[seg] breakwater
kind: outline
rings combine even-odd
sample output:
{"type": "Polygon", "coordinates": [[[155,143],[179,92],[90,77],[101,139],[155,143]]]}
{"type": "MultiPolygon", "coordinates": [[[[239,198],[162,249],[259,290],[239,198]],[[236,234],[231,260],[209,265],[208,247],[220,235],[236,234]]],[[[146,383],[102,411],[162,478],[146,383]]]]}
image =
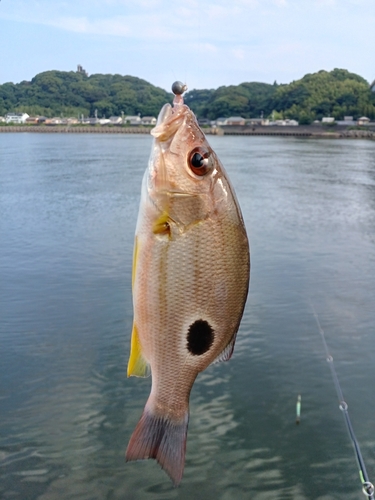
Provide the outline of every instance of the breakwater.
{"type": "Polygon", "coordinates": [[[34,125],[22,125],[16,126],[0,126],[0,132],[8,132],[52,133],[100,133],[117,134],[121,133],[132,134],[149,134],[151,129],[146,127],[127,127],[83,126],[70,126],[56,125],[50,126],[40,125],[42,126],[34,125]]]}
{"type": "MultiPolygon", "coordinates": [[[[255,126],[251,127],[237,126],[225,126],[221,127],[204,128],[205,134],[210,135],[273,136],[289,136],[305,138],[362,138],[375,140],[375,129],[351,129],[344,127],[337,127],[327,130],[327,128],[322,126],[300,126],[296,127],[278,126],[255,126]]],[[[0,126],[0,133],[22,132],[25,133],[89,133],[112,134],[150,134],[152,128],[148,127],[119,127],[97,126],[66,126],[58,125],[54,126],[36,125],[15,125],[11,126],[0,126]]]]}
{"type": "Polygon", "coordinates": [[[337,127],[328,129],[323,126],[307,125],[305,126],[267,126],[240,127],[232,126],[225,126],[221,127],[222,131],[218,134],[225,135],[236,135],[259,136],[287,136],[311,138],[363,138],[375,140],[375,131],[373,128],[365,129],[351,129],[347,127],[337,127]]]}

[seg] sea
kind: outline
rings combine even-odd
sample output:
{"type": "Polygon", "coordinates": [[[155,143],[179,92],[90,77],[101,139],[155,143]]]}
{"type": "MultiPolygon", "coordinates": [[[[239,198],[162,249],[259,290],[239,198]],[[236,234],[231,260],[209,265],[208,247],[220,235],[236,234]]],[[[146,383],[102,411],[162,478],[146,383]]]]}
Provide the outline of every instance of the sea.
{"type": "Polygon", "coordinates": [[[142,175],[147,166],[152,141],[149,135],[0,133],[0,496],[1,500],[358,500],[364,498],[355,455],[343,416],[316,317],[325,336],[370,481],[375,481],[375,142],[363,140],[314,139],[291,137],[208,136],[209,141],[227,170],[241,206],[251,245],[251,289],[231,361],[215,364],[199,375],[192,391],[185,471],[181,485],[176,489],[154,460],[125,463],[125,449],[150,392],[150,379],[126,378],[132,323],[131,273],[133,244],[142,175]],[[296,402],[301,397],[300,423],[296,426],[296,402]]]}

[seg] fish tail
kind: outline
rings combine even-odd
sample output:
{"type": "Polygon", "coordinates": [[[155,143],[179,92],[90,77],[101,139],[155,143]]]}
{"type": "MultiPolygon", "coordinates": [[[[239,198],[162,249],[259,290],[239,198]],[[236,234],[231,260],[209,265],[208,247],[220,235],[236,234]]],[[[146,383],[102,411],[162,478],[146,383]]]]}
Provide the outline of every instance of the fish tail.
{"type": "Polygon", "coordinates": [[[167,472],[176,487],[181,481],[184,469],[186,446],[186,439],[188,426],[189,414],[187,410],[184,416],[178,420],[172,419],[168,415],[164,416],[156,415],[148,409],[147,405],[130,439],[126,453],[126,461],[138,460],[151,458],[156,459],[162,468],[167,472]]]}

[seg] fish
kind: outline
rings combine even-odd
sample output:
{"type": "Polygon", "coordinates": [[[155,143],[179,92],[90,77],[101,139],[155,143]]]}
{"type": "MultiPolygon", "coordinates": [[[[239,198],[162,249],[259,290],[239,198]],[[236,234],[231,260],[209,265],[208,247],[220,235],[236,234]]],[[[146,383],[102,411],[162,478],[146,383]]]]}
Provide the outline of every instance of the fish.
{"type": "Polygon", "coordinates": [[[152,131],[153,141],[149,163],[143,178],[139,211],[136,225],[132,272],[133,322],[127,376],[145,377],[151,374],[151,391],[140,419],[130,439],[126,452],[126,461],[154,458],[170,477],[175,487],[181,482],[184,470],[189,413],[189,398],[192,387],[199,373],[215,362],[230,360],[248,294],[250,274],[250,254],[249,243],[242,214],[233,188],[222,164],[199,126],[195,115],[184,102],[183,97],[175,90],[173,105],[167,103],[162,107],[155,127],[152,131]]]}

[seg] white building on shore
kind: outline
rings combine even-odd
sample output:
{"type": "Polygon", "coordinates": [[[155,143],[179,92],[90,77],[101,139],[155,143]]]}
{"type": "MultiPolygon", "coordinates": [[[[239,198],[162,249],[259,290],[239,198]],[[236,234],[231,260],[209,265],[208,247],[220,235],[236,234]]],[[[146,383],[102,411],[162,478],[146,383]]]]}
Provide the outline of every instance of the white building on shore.
{"type": "Polygon", "coordinates": [[[19,123],[17,124],[23,123],[21,124],[25,123],[27,118],[29,118],[29,115],[26,113],[8,113],[5,118],[5,122],[8,123],[19,123]]]}
{"type": "Polygon", "coordinates": [[[135,116],[128,115],[130,116],[125,116],[124,120],[124,124],[125,123],[132,125],[140,125],[141,123],[141,117],[138,115],[133,115],[135,116]]]}
{"type": "Polygon", "coordinates": [[[357,123],[359,126],[368,125],[370,124],[370,119],[368,117],[364,116],[363,116],[359,118],[358,117],[357,123]]]}
{"type": "Polygon", "coordinates": [[[145,116],[141,118],[141,123],[144,125],[156,125],[157,120],[156,117],[150,116],[145,116]]]}

